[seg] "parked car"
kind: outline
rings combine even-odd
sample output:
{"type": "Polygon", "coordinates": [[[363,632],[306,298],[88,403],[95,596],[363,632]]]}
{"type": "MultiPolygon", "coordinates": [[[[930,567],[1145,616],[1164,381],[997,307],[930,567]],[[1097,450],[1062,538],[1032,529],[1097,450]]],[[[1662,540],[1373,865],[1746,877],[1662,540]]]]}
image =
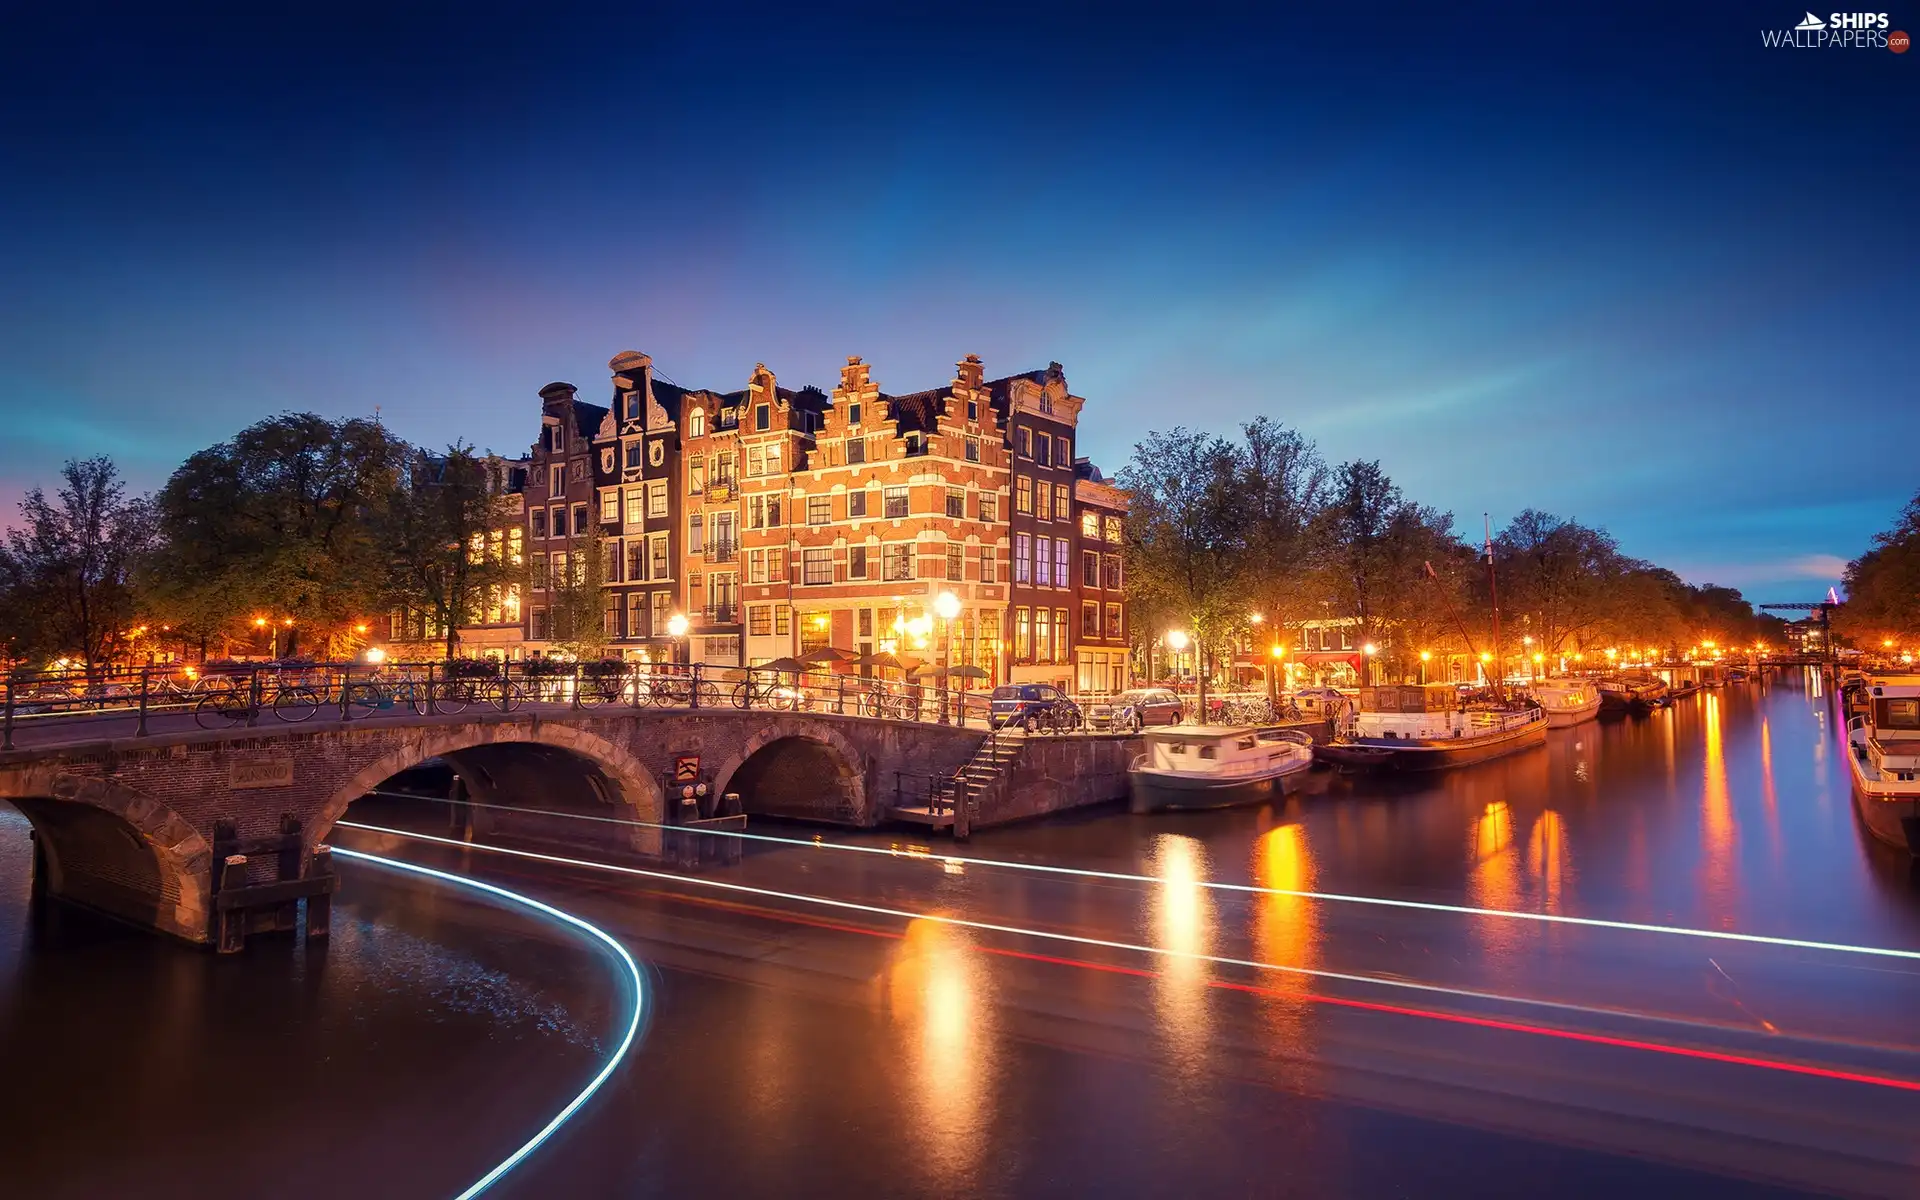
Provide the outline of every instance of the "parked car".
{"type": "Polygon", "coordinates": [[[1182,699],[1170,689],[1157,687],[1131,689],[1113,696],[1100,698],[1089,703],[1086,711],[1088,728],[1136,732],[1146,726],[1179,724],[1185,715],[1182,699]]]}
{"type": "Polygon", "coordinates": [[[990,724],[993,729],[1020,727],[1028,732],[1069,730],[1080,728],[1083,722],[1079,707],[1056,688],[1045,684],[1008,684],[995,688],[990,703],[990,724]]]}

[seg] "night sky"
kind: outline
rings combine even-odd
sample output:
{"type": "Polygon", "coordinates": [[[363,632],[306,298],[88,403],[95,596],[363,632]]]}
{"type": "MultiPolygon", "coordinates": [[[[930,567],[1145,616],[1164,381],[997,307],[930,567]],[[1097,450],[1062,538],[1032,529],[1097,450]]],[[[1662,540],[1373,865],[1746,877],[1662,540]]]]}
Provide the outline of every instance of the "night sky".
{"type": "MultiPolygon", "coordinates": [[[[1763,49],[1760,33],[1804,18],[1780,1],[1692,7],[1627,1],[1560,13],[1436,3],[1220,11],[1182,2],[1122,18],[955,6],[881,17],[816,5],[585,9],[527,5],[536,16],[351,6],[43,6],[8,18],[0,74],[0,505],[77,454],[110,453],[141,488],[158,485],[182,456],[278,410],[371,413],[410,439],[519,452],[533,439],[541,385],[564,378],[604,403],[609,356],[638,348],[680,384],[736,389],[762,360],[788,385],[833,385],[845,354],[865,355],[886,391],[940,386],[969,351],[999,375],[1060,361],[1086,398],[1081,449],[1112,471],[1145,429],[1182,423],[1225,431],[1261,412],[1303,429],[1330,459],[1374,457],[1415,497],[1455,512],[1464,531],[1531,505],[1608,527],[1629,552],[1765,600],[1814,600],[1920,485],[1915,215],[1920,214],[1920,52],[1763,49]]],[[[1920,6],[1890,23],[1920,33],[1920,6]]]]}

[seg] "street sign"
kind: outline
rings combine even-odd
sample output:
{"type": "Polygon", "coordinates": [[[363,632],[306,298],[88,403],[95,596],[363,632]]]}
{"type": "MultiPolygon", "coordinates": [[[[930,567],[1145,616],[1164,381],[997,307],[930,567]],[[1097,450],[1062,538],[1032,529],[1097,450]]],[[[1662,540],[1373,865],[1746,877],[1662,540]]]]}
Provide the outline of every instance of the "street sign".
{"type": "Polygon", "coordinates": [[[700,780],[700,755],[679,755],[675,757],[673,779],[676,784],[695,783],[700,780]]]}

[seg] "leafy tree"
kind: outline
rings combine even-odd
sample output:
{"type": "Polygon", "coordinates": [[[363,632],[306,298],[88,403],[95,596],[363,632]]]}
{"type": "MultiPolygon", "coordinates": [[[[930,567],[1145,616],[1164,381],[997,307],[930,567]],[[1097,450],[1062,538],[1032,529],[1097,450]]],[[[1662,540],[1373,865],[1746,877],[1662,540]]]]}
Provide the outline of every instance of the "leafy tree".
{"type": "Polygon", "coordinates": [[[1920,638],[1920,492],[1904,508],[1894,527],[1875,536],[1873,547],[1848,564],[1844,577],[1848,600],[1837,616],[1839,628],[1850,637],[1873,648],[1886,638],[1907,645],[1920,638]]]}
{"type": "Polygon", "coordinates": [[[1312,441],[1264,416],[1242,427],[1244,442],[1236,451],[1236,479],[1233,492],[1242,532],[1243,549],[1238,588],[1248,608],[1275,626],[1313,615],[1307,581],[1314,564],[1314,525],[1326,503],[1329,474],[1312,441]]]}
{"type": "Polygon", "coordinates": [[[386,594],[388,604],[424,615],[429,626],[444,630],[446,658],[456,656],[460,627],[477,622],[491,594],[521,582],[522,566],[508,561],[504,548],[489,537],[511,521],[485,461],[465,445],[455,444],[438,456],[415,452],[402,476],[399,491],[388,506],[383,541],[390,555],[386,594]]]}
{"type": "Polygon", "coordinates": [[[1244,616],[1244,601],[1236,593],[1243,562],[1245,524],[1235,486],[1240,464],[1235,448],[1222,438],[1177,428],[1169,432],[1154,432],[1135,447],[1133,457],[1116,479],[1131,495],[1126,547],[1130,589],[1138,599],[1136,610],[1184,625],[1194,642],[1199,678],[1201,712],[1205,711],[1209,657],[1214,642],[1230,633],[1244,616]]]}
{"type": "Polygon", "coordinates": [[[8,530],[0,555],[0,634],[25,656],[78,656],[91,678],[122,649],[136,613],[131,567],[152,541],[152,510],[144,499],[129,499],[112,460],[100,457],[64,463],[61,488],[51,500],[36,486],[20,501],[20,526],[8,530]]]}
{"type": "Polygon", "coordinates": [[[312,414],[288,414],[257,422],[227,441],[194,454],[171,477],[157,498],[164,545],[151,570],[174,580],[170,599],[206,630],[228,627],[254,613],[297,620],[286,649],[291,655],[302,632],[340,632],[381,608],[389,576],[389,555],[380,538],[398,491],[409,448],[376,422],[360,419],[334,421],[312,414]]]}
{"type": "Polygon", "coordinates": [[[1514,517],[1494,540],[1503,617],[1513,618],[1506,627],[1533,637],[1538,651],[1552,658],[1567,652],[1607,621],[1616,602],[1615,589],[1628,564],[1613,538],[1603,530],[1592,528],[1530,508],[1514,517]]]}
{"type": "Polygon", "coordinates": [[[1417,623],[1432,626],[1436,599],[1426,565],[1450,560],[1458,544],[1452,533],[1453,515],[1406,499],[1376,462],[1355,461],[1344,464],[1333,473],[1329,501],[1315,525],[1318,590],[1331,613],[1357,619],[1358,643],[1390,644],[1389,670],[1406,668],[1405,658],[1418,648],[1389,642],[1395,627],[1417,623]]]}
{"type": "Polygon", "coordinates": [[[609,641],[603,615],[608,545],[598,522],[591,520],[583,536],[574,537],[565,572],[554,572],[550,581],[549,604],[554,644],[579,661],[595,660],[603,655],[609,641]]]}

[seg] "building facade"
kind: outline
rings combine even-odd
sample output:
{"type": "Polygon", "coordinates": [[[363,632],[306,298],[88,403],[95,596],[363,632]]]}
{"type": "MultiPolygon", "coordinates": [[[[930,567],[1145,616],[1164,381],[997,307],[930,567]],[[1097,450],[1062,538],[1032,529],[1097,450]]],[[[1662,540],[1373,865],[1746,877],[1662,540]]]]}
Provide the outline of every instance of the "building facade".
{"type": "Polygon", "coordinates": [[[1123,566],[1124,524],[1128,506],[1128,493],[1106,480],[1087,459],[1075,461],[1075,568],[1079,600],[1078,625],[1074,650],[1076,689],[1082,693],[1116,693],[1130,687],[1130,631],[1127,627],[1123,566]]]}

